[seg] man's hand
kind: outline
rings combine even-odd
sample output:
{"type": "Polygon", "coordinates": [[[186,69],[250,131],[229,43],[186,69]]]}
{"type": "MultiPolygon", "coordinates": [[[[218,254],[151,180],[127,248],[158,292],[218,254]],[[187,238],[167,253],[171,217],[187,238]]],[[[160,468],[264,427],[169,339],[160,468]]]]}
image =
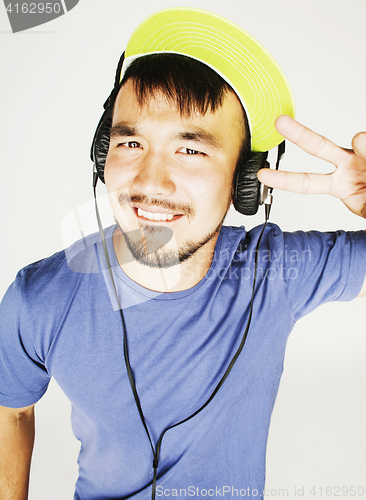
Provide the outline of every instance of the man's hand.
{"type": "MultiPolygon", "coordinates": [[[[352,150],[341,148],[329,140],[307,128],[288,116],[282,115],[276,121],[276,128],[279,133],[309,154],[331,163],[337,168],[330,174],[298,173],[263,169],[259,171],[258,177],[261,182],[271,187],[304,194],[328,194],[339,198],[354,213],[366,219],[366,132],[359,132],[352,140],[352,150]]],[[[366,279],[359,295],[366,296],[366,279]]]]}
{"type": "Polygon", "coordinates": [[[304,194],[328,194],[338,198],[354,213],[366,219],[366,132],[360,132],[352,140],[352,150],[343,149],[322,136],[314,132],[288,116],[282,115],[276,120],[276,128],[281,135],[308,153],[333,164],[337,168],[330,174],[298,173],[263,169],[259,171],[258,177],[261,182],[271,187],[304,194]]]}

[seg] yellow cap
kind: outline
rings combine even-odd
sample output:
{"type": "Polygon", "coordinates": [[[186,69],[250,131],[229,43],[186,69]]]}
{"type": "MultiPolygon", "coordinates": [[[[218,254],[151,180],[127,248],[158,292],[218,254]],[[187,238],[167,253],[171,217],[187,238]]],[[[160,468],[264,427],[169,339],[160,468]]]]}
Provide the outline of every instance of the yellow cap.
{"type": "Polygon", "coordinates": [[[274,123],[277,117],[284,113],[294,118],[295,112],[294,100],[288,81],[276,61],[258,41],[239,26],[220,16],[200,9],[186,8],[171,8],[162,10],[152,15],[142,22],[133,33],[128,43],[125,53],[125,60],[121,73],[121,79],[128,66],[134,59],[148,54],[169,52],[186,55],[202,62],[209,66],[228,82],[240,99],[247,114],[251,131],[253,151],[268,151],[283,141],[283,137],[275,130],[274,123]]]}

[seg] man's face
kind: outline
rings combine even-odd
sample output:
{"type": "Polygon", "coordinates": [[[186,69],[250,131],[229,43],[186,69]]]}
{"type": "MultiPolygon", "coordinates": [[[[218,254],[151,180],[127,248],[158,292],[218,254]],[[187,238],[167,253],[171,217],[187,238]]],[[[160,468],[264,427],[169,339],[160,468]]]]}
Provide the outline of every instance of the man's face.
{"type": "Polygon", "coordinates": [[[169,103],[164,95],[159,92],[140,106],[136,98],[132,81],[128,80],[121,89],[115,104],[109,151],[105,167],[105,180],[114,216],[125,238],[128,248],[136,260],[153,267],[169,267],[187,259],[198,250],[208,245],[214,247],[218,233],[231,201],[233,175],[244,138],[244,130],[242,108],[235,94],[228,92],[221,107],[214,112],[182,116],[176,106],[169,103]]]}

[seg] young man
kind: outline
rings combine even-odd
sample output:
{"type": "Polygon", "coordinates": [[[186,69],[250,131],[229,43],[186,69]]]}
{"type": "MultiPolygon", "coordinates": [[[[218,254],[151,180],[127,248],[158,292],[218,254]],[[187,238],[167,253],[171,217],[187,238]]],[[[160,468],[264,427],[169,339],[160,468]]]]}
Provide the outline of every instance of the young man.
{"type": "MultiPolygon", "coordinates": [[[[33,407],[46,391],[50,376],[54,376],[73,405],[73,431],[82,444],[79,461],[80,471],[75,494],[77,500],[162,496],[261,497],[264,487],[264,463],[269,421],[279,385],[286,340],[296,320],[328,300],[348,300],[364,292],[366,237],[364,233],[283,233],[273,224],[250,231],[222,226],[231,202],[241,209],[241,173],[264,165],[265,151],[283,141],[279,133],[309,152],[338,166],[330,176],[297,175],[263,169],[257,176],[266,185],[303,192],[325,192],[338,197],[356,214],[365,217],[366,153],[365,133],[354,137],[354,152],[343,150],[288,117],[277,118],[277,132],[269,104],[277,105],[277,116],[285,108],[292,115],[292,105],[285,79],[275,80],[280,98],[274,94],[263,103],[262,124],[257,116],[256,99],[233,90],[238,75],[224,67],[216,68],[217,49],[212,60],[201,52],[200,57],[170,49],[154,49],[132,54],[138,41],[151,42],[153,32],[158,40],[185,21],[181,34],[193,43],[203,39],[192,33],[205,25],[231,40],[241,30],[206,12],[177,9],[157,14],[133,35],[126,52],[126,59],[97,132],[92,150],[99,178],[106,183],[117,225],[105,231],[105,250],[99,235],[92,235],[63,252],[22,269],[3,300],[1,312],[2,374],[1,396],[3,431],[1,492],[4,499],[26,499],[34,429],[33,407]]],[[[281,75],[269,56],[249,38],[243,46],[264,63],[271,78],[281,75]]],[[[234,58],[229,67],[240,68],[240,78],[253,83],[254,63],[243,73],[243,59],[234,58]]],[[[273,89],[272,78],[257,84],[256,92],[273,89]]]]}

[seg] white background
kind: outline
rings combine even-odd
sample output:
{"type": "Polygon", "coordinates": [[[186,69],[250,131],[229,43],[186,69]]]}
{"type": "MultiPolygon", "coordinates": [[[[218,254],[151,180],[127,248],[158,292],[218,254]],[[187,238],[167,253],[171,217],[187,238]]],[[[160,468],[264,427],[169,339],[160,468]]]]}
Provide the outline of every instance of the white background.
{"type": "MultiPolygon", "coordinates": [[[[192,2],[169,0],[82,0],[67,14],[49,23],[18,34],[12,34],[5,10],[0,6],[1,119],[0,124],[1,164],[1,270],[0,293],[3,294],[19,268],[63,248],[62,221],[70,211],[91,199],[91,164],[89,158],[90,144],[106,98],[113,84],[115,68],[132,30],[148,15],[162,8],[174,6],[192,6],[211,10],[238,23],[257,38],[276,58],[290,81],[295,96],[298,120],[347,148],[355,132],[366,129],[366,109],[365,92],[366,0],[196,0],[192,2]]],[[[268,497],[296,498],[302,494],[307,499],[326,497],[326,486],[331,497],[352,498],[336,487],[364,486],[366,495],[365,421],[366,351],[364,319],[365,301],[358,299],[353,302],[326,305],[299,322],[290,337],[285,363],[285,370],[270,429],[267,466],[268,497]]],[[[78,444],[71,432],[69,403],[54,382],[49,391],[37,405],[37,436],[31,475],[30,500],[71,500],[77,473],[76,463],[78,444]]],[[[285,230],[304,229],[364,229],[366,222],[349,213],[340,202],[325,196],[302,196],[277,192],[271,218],[285,230]]],[[[332,167],[303,153],[290,145],[281,168],[297,171],[329,172],[332,167]]],[[[263,214],[247,220],[238,214],[229,215],[229,223],[249,226],[262,222],[263,214]]]]}

